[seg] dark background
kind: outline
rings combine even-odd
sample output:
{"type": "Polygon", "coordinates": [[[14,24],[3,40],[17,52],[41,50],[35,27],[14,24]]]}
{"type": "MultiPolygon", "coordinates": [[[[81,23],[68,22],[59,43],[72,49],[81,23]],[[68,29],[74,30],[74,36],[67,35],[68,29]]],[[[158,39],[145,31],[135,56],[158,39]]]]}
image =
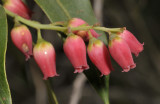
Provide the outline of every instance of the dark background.
{"type": "MultiPolygon", "coordinates": [[[[127,73],[121,73],[122,69],[113,61],[115,71],[110,74],[110,104],[160,104],[160,43],[159,39],[160,33],[160,0],[104,0],[103,9],[103,25],[106,27],[125,27],[135,35],[141,43],[144,42],[144,51],[136,58],[135,56],[134,59],[137,67],[127,73]]],[[[13,102],[13,104],[46,104],[45,102],[47,98],[44,82],[43,82],[41,73],[38,68],[33,59],[31,59],[27,62],[25,62],[23,54],[14,46],[9,36],[8,44],[6,68],[7,66],[7,75],[11,91],[13,102]]],[[[58,98],[59,104],[69,104],[73,88],[73,84],[78,74],[73,74],[74,70],[72,66],[64,54],[62,47],[63,44],[54,31],[43,31],[42,33],[44,38],[48,41],[52,42],[56,50],[57,71],[60,75],[60,77],[55,77],[50,79],[53,85],[53,88],[58,98]]],[[[82,91],[82,96],[80,99],[79,104],[103,104],[101,99],[93,88],[86,79],[82,91]]],[[[49,21],[45,15],[41,10],[32,0],[28,0],[27,3],[34,13],[31,19],[39,21],[42,23],[49,23],[49,21]]],[[[10,17],[8,19],[10,26],[9,28],[12,29],[13,24],[10,17]]],[[[36,35],[35,30],[31,29],[34,36],[36,35]]],[[[33,37],[34,41],[37,38],[33,37]]]]}

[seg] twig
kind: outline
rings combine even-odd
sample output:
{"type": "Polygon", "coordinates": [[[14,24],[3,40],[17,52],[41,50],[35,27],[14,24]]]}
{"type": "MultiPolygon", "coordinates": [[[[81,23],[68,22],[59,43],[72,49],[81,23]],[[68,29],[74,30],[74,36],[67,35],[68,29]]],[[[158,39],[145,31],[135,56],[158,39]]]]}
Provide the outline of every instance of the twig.
{"type": "MultiPolygon", "coordinates": [[[[42,24],[36,21],[28,20],[17,15],[5,9],[5,11],[7,14],[8,15],[16,19],[16,21],[17,21],[21,22],[33,28],[38,29],[54,30],[58,31],[65,32],[68,30],[68,27],[64,27],[56,26],[56,23],[50,24],[42,24]]],[[[108,32],[116,32],[114,31],[119,32],[121,32],[122,28],[108,28],[104,27],[92,26],[81,26],[77,27],[70,27],[71,32],[72,31],[79,30],[87,30],[92,29],[108,32]]]]}

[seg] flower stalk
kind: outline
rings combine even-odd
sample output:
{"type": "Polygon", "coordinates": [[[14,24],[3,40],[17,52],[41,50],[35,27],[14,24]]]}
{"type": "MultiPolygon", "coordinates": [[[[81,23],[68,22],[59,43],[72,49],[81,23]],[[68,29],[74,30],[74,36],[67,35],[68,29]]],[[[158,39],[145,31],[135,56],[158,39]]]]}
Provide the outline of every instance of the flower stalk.
{"type": "Polygon", "coordinates": [[[43,39],[41,35],[41,31],[42,30],[38,29],[37,30],[38,41],[42,39],[43,39]]]}
{"type": "MultiPolygon", "coordinates": [[[[53,30],[62,32],[66,32],[68,29],[68,27],[62,27],[56,25],[60,25],[62,24],[63,26],[63,22],[56,23],[50,24],[42,24],[36,21],[26,19],[17,15],[16,14],[9,11],[5,9],[6,14],[14,18],[16,18],[16,20],[29,26],[36,29],[40,29],[53,30]]],[[[79,30],[86,30],[93,29],[102,31],[107,32],[121,32],[125,29],[123,28],[111,28],[92,26],[81,26],[77,27],[70,27],[71,32],[72,31],[79,30]]]]}

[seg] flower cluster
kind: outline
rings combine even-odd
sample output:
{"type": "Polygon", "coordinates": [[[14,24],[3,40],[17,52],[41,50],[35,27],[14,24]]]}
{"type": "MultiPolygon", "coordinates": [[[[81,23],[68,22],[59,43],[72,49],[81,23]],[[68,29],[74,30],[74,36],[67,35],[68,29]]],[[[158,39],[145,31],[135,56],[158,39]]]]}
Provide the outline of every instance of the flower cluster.
{"type": "MultiPolygon", "coordinates": [[[[123,32],[115,32],[110,34],[109,39],[109,47],[108,45],[109,51],[108,50],[104,43],[96,37],[101,36],[92,29],[88,30],[80,30],[74,31],[72,32],[78,36],[75,36],[75,35],[67,37],[66,41],[64,45],[64,51],[73,65],[76,71],[74,72],[81,72],[84,70],[90,68],[88,67],[90,66],[86,65],[86,57],[84,41],[83,43],[82,38],[85,41],[89,41],[89,43],[87,47],[87,52],[90,59],[99,70],[101,72],[101,76],[104,75],[109,75],[110,73],[113,69],[110,58],[109,52],[115,61],[123,68],[123,72],[127,72],[131,69],[135,68],[137,66],[136,65],[133,60],[133,58],[131,52],[135,54],[135,56],[139,56],[138,55],[143,49],[143,45],[145,44],[141,44],[132,33],[125,29],[124,30],[123,32]],[[88,66],[86,67],[88,68],[84,67],[85,66],[88,66]],[[82,39],[80,39],[81,36],[82,39]]],[[[71,27],[76,27],[80,26],[89,25],[83,20],[78,18],[74,18],[70,20],[68,26],[71,27]]]]}
{"type": "MultiPolygon", "coordinates": [[[[131,53],[135,54],[135,56],[136,56],[140,55],[138,54],[143,51],[143,45],[145,44],[141,44],[132,33],[125,29],[122,30],[124,31],[109,32],[109,42],[108,47],[100,40],[98,38],[100,35],[92,28],[88,28],[90,29],[79,29],[65,32],[67,36],[64,41],[63,48],[64,52],[73,66],[75,70],[74,73],[80,73],[84,71],[85,70],[89,69],[89,65],[87,64],[87,60],[86,55],[88,54],[89,57],[92,63],[98,68],[101,73],[101,76],[105,75],[109,75],[112,70],[114,70],[112,66],[110,58],[110,54],[117,63],[122,67],[123,71],[123,72],[127,72],[131,69],[135,68],[136,64],[134,63],[133,58],[131,53]],[[87,48],[86,49],[86,44],[88,44],[87,48]]],[[[33,55],[34,58],[41,70],[44,75],[44,77],[45,81],[48,77],[58,76],[57,72],[56,71],[56,55],[55,50],[52,44],[42,39],[40,32],[40,29],[38,29],[38,39],[36,44],[34,45],[33,52],[32,51],[32,37],[31,33],[27,27],[27,26],[23,25],[19,23],[16,23],[15,27],[11,30],[11,38],[16,47],[26,56],[26,61],[33,55]]],[[[30,11],[21,0],[6,0],[5,4],[4,2],[4,7],[8,10],[18,15],[24,17],[22,18],[30,19],[31,12],[30,11]]],[[[68,26],[67,24],[68,31],[70,28],[74,28],[78,27],[79,28],[85,26],[89,26],[89,24],[83,20],[79,18],[72,18],[72,19],[68,21],[68,26]]]]}

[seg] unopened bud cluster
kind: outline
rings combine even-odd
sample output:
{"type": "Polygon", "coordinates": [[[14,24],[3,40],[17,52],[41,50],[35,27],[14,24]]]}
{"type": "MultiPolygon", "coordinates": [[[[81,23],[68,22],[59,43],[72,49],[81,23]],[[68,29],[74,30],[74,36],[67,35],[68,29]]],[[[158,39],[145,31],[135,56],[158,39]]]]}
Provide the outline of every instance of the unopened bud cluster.
{"type": "MultiPolygon", "coordinates": [[[[100,40],[97,38],[100,36],[94,29],[82,30],[78,29],[80,30],[75,30],[68,33],[69,32],[66,33],[67,37],[66,37],[64,42],[63,47],[64,52],[73,66],[75,70],[74,73],[80,73],[84,71],[85,70],[89,69],[89,65],[87,63],[87,57],[86,59],[87,53],[91,61],[99,70],[101,72],[101,76],[105,75],[109,75],[112,70],[114,70],[112,66],[110,58],[110,54],[117,63],[122,67],[123,71],[123,72],[127,72],[131,69],[135,68],[137,66],[136,65],[133,60],[132,53],[136,56],[138,56],[140,52],[144,51],[143,50],[143,45],[145,44],[141,44],[132,33],[125,29],[123,31],[111,32],[109,34],[109,42],[108,47],[100,40]],[[86,46],[87,43],[87,48],[86,46]]],[[[33,55],[34,58],[39,67],[44,75],[44,79],[47,79],[49,77],[59,76],[58,75],[56,71],[56,55],[55,50],[52,44],[42,39],[41,36],[38,39],[36,45],[35,43],[33,50],[33,54],[32,51],[32,36],[27,26],[17,23],[13,29],[11,31],[11,38],[16,47],[26,56],[26,60],[27,60],[33,55]]],[[[31,12],[21,0],[6,0],[5,4],[4,2],[4,7],[8,10],[24,18],[29,19],[30,19],[31,12]]],[[[72,19],[68,21],[68,23],[67,27],[70,28],[85,26],[89,26],[89,24],[83,20],[79,18],[72,18],[72,19]]]]}

